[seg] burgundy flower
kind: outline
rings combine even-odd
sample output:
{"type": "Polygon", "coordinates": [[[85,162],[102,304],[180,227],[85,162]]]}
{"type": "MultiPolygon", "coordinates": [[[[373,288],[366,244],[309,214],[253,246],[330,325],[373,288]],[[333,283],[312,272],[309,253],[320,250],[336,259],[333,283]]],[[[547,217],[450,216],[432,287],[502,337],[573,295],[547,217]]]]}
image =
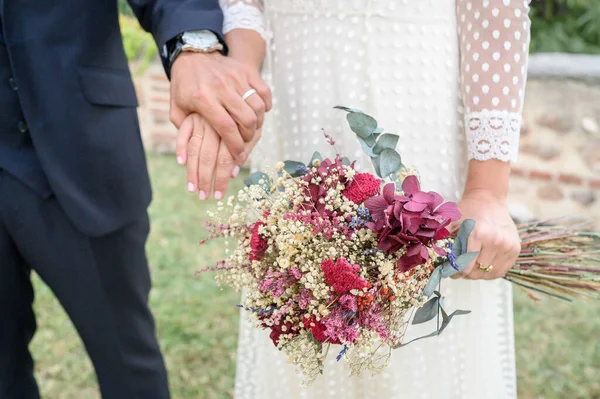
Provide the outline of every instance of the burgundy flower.
{"type": "Polygon", "coordinates": [[[433,241],[449,237],[446,226],[453,221],[460,219],[461,215],[456,204],[452,202],[443,202],[442,196],[434,192],[422,192],[418,180],[415,176],[408,176],[404,181],[402,187],[404,195],[396,195],[394,183],[386,184],[381,195],[365,200],[365,205],[370,211],[373,221],[366,225],[378,234],[378,248],[388,253],[393,253],[405,247],[406,252],[399,260],[397,264],[401,271],[406,271],[425,262],[430,258],[427,248],[432,247],[441,255],[445,254],[444,250],[436,246],[433,241]]]}
{"type": "MultiPolygon", "coordinates": [[[[250,243],[251,251],[249,255],[250,261],[259,260],[263,257],[268,247],[268,242],[259,232],[260,227],[265,225],[265,223],[261,221],[257,221],[253,226],[251,238],[250,243]]],[[[271,211],[266,211],[263,217],[268,217],[271,211]]]]}
{"type": "Polygon", "coordinates": [[[348,186],[342,193],[348,199],[357,204],[362,204],[365,200],[374,196],[378,193],[380,186],[381,180],[368,173],[357,173],[351,182],[348,186]]]}
{"type": "Polygon", "coordinates": [[[327,329],[325,325],[322,321],[317,321],[314,315],[309,318],[304,317],[303,320],[304,326],[306,329],[311,331],[313,336],[317,341],[322,343],[326,341],[332,344],[342,344],[338,339],[330,339],[326,332],[327,329]]]}
{"type": "Polygon", "coordinates": [[[326,283],[332,287],[336,293],[346,293],[353,289],[357,289],[360,290],[367,287],[367,281],[362,278],[358,275],[360,269],[359,265],[349,263],[345,258],[338,258],[335,263],[330,259],[322,262],[321,267],[324,273],[326,283]]]}
{"type": "Polygon", "coordinates": [[[290,334],[292,334],[297,335],[290,329],[292,328],[292,324],[290,322],[286,322],[282,324],[276,324],[271,326],[267,326],[271,329],[270,337],[276,347],[278,345],[279,341],[281,335],[290,334]],[[283,326],[285,326],[285,331],[283,331],[283,326]]]}
{"type": "Polygon", "coordinates": [[[302,179],[310,184],[305,189],[305,195],[311,199],[303,204],[303,209],[314,209],[321,215],[328,218],[332,216],[332,212],[325,209],[325,204],[320,202],[319,200],[325,198],[329,189],[338,182],[346,186],[348,182],[341,158],[337,157],[334,161],[327,159],[322,160],[316,172],[311,171],[304,176],[302,179]],[[337,176],[331,184],[326,184],[325,181],[331,174],[336,174],[337,176]],[[317,185],[310,182],[317,176],[321,176],[321,183],[317,185]]]}

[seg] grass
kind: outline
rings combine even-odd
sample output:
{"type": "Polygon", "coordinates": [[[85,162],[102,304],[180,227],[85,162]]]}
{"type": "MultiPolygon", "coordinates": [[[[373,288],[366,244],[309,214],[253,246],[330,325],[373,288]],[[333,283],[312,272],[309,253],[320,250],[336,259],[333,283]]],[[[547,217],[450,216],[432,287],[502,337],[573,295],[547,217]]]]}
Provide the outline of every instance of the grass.
{"type": "MultiPolygon", "coordinates": [[[[193,272],[203,266],[213,264],[222,254],[218,241],[199,248],[197,242],[204,237],[203,222],[208,207],[214,207],[214,202],[203,203],[185,193],[184,174],[171,157],[150,156],[149,163],[154,186],[155,198],[150,210],[152,230],[147,249],[154,282],[151,303],[157,322],[159,336],[169,370],[173,399],[219,399],[232,397],[238,322],[237,293],[218,288],[209,275],[194,277],[193,272]]],[[[521,398],[600,398],[600,345],[597,340],[600,329],[600,303],[582,303],[568,304],[550,300],[535,304],[519,291],[515,291],[515,318],[519,393],[521,398]]],[[[37,376],[43,396],[48,399],[99,399],[92,367],[71,324],[47,287],[36,278],[35,283],[37,294],[35,306],[38,317],[39,330],[32,344],[37,376]]],[[[239,177],[232,185],[230,191],[242,186],[239,177]]]]}

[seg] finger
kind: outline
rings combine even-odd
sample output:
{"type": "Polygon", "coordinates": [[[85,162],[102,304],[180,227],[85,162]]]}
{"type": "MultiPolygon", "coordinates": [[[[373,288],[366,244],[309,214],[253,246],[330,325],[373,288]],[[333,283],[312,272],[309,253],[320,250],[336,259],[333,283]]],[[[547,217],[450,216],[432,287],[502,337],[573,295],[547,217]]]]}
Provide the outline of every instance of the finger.
{"type": "Polygon", "coordinates": [[[504,249],[501,253],[497,262],[498,266],[497,274],[497,278],[505,277],[508,272],[514,265],[519,255],[521,250],[521,246],[519,241],[515,241],[512,243],[507,243],[504,249]]]}
{"type": "Polygon", "coordinates": [[[264,81],[258,73],[257,74],[253,74],[248,77],[248,82],[250,86],[255,89],[263,101],[265,105],[265,111],[268,112],[272,109],[272,93],[270,88],[264,81]]]}
{"type": "Polygon", "coordinates": [[[235,161],[231,155],[225,144],[221,141],[218,152],[215,174],[214,187],[214,198],[218,200],[222,199],[227,190],[229,180],[234,176],[234,169],[236,166],[235,161]]]}
{"type": "Polygon", "coordinates": [[[176,142],[176,155],[178,164],[183,165],[186,163],[187,157],[187,146],[192,136],[193,132],[193,121],[192,117],[185,118],[178,131],[176,142]]]}
{"type": "Polygon", "coordinates": [[[179,129],[181,126],[186,117],[186,115],[180,107],[178,106],[173,98],[173,95],[171,94],[170,106],[169,119],[172,124],[176,126],[175,127],[179,129]]]}
{"type": "Polygon", "coordinates": [[[487,280],[491,279],[496,278],[496,273],[495,269],[500,268],[504,264],[498,264],[498,256],[497,249],[495,246],[487,244],[483,244],[481,251],[479,255],[476,260],[475,264],[471,271],[465,278],[472,279],[483,279],[487,280]],[[482,269],[491,266],[492,268],[487,272],[482,269]]]}
{"type": "MultiPolygon", "coordinates": [[[[198,180],[199,198],[202,200],[209,198],[212,191],[212,187],[219,148],[221,140],[219,136],[211,126],[205,123],[205,127],[204,130],[205,136],[203,141],[198,164],[198,180]]],[[[200,116],[196,117],[201,120],[200,116]]]]}
{"type": "Polygon", "coordinates": [[[253,94],[245,100],[254,112],[257,118],[257,129],[261,128],[264,120],[265,108],[265,104],[261,97],[257,94],[253,94]]]}
{"type": "Polygon", "coordinates": [[[187,184],[189,192],[196,192],[198,189],[198,172],[200,151],[204,140],[204,124],[197,122],[197,114],[191,115],[193,129],[193,133],[187,145],[187,184]]]}
{"type": "Polygon", "coordinates": [[[215,104],[211,104],[207,109],[210,111],[203,114],[208,123],[216,132],[225,143],[238,164],[241,164],[245,161],[246,157],[244,141],[241,136],[238,126],[234,120],[223,106],[215,104]]]}
{"type": "Polygon", "coordinates": [[[237,124],[239,128],[239,131],[245,143],[251,141],[253,136],[257,129],[257,116],[253,110],[242,97],[247,90],[240,94],[230,91],[228,91],[222,94],[222,102],[233,119],[237,124]]]}

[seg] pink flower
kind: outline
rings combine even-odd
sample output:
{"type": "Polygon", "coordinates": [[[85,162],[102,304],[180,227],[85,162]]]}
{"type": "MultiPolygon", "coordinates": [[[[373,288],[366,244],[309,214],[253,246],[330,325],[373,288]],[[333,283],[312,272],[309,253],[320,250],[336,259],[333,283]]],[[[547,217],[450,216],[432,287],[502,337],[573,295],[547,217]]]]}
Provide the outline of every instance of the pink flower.
{"type": "Polygon", "coordinates": [[[302,179],[310,184],[305,189],[305,195],[311,199],[303,204],[303,209],[314,209],[321,215],[328,218],[333,216],[333,212],[324,209],[326,204],[320,202],[319,200],[325,198],[329,188],[336,186],[338,182],[346,186],[348,181],[342,159],[339,155],[334,161],[327,159],[322,160],[316,172],[311,171],[304,176],[302,179]],[[321,184],[315,184],[311,182],[315,176],[321,176],[321,184]],[[325,181],[328,177],[336,175],[331,184],[326,184],[325,181]]]}
{"type": "Polygon", "coordinates": [[[330,339],[326,332],[327,329],[325,325],[322,321],[317,321],[314,315],[309,318],[304,317],[303,320],[304,327],[311,332],[313,336],[317,341],[322,343],[326,341],[332,344],[342,344],[338,339],[330,339]]]}
{"type": "Polygon", "coordinates": [[[359,173],[354,176],[354,178],[348,186],[342,193],[346,198],[359,205],[369,198],[376,195],[379,191],[381,180],[368,173],[359,173]]]}
{"type": "Polygon", "coordinates": [[[445,227],[453,221],[460,219],[461,215],[456,204],[452,202],[443,202],[442,196],[434,192],[424,192],[420,190],[418,179],[414,176],[408,176],[404,181],[402,187],[404,195],[395,195],[395,187],[393,183],[386,185],[383,190],[383,194],[366,200],[365,205],[370,211],[373,222],[366,225],[378,234],[378,248],[388,253],[394,253],[405,247],[406,252],[399,260],[397,265],[403,272],[426,262],[429,258],[428,247],[432,246],[440,255],[445,255],[445,251],[435,245],[433,241],[446,238],[450,235],[445,227]]]}
{"type": "Polygon", "coordinates": [[[357,301],[355,296],[348,294],[344,294],[346,295],[342,295],[339,299],[339,302],[342,308],[352,312],[356,312],[358,309],[357,301]]]}
{"type": "Polygon", "coordinates": [[[326,260],[321,263],[321,267],[324,273],[326,283],[332,287],[336,293],[346,293],[353,289],[357,289],[360,290],[367,287],[367,281],[362,278],[357,274],[360,272],[360,266],[356,264],[351,264],[344,258],[338,258],[335,263],[330,259],[326,260]]]}

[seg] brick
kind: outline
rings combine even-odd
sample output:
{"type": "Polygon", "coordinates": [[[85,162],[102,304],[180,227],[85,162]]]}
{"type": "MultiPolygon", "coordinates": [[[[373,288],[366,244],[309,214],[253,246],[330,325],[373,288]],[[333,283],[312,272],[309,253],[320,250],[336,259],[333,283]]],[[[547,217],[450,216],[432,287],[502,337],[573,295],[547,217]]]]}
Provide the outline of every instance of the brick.
{"type": "Polygon", "coordinates": [[[158,96],[156,95],[151,98],[151,101],[156,102],[165,103],[169,103],[170,101],[169,96],[158,96]]]}
{"type": "Polygon", "coordinates": [[[152,85],[149,89],[153,92],[166,93],[170,93],[170,86],[168,85],[152,85]]]}
{"type": "Polygon", "coordinates": [[[164,74],[160,73],[152,73],[150,76],[151,80],[155,81],[168,82],[168,80],[164,74]]]}
{"type": "Polygon", "coordinates": [[[553,202],[562,200],[565,196],[559,186],[553,185],[547,185],[542,187],[538,188],[537,193],[538,198],[545,200],[553,202]]]}
{"type": "Polygon", "coordinates": [[[565,174],[560,174],[558,179],[560,183],[562,183],[572,185],[582,185],[584,180],[580,177],[575,175],[565,174]]]}
{"type": "Polygon", "coordinates": [[[527,174],[526,170],[524,168],[516,167],[512,166],[511,169],[510,174],[511,172],[511,176],[516,177],[525,177],[527,174]]]}
{"type": "Polygon", "coordinates": [[[169,118],[169,109],[167,108],[155,108],[155,107],[150,109],[151,114],[155,115],[164,116],[168,118],[169,118]]]}
{"type": "Polygon", "coordinates": [[[588,185],[591,189],[600,190],[600,179],[591,179],[588,181],[588,185]]]}
{"type": "Polygon", "coordinates": [[[529,176],[529,178],[534,180],[549,181],[553,180],[553,176],[551,173],[545,172],[538,170],[531,170],[529,176]]]}

